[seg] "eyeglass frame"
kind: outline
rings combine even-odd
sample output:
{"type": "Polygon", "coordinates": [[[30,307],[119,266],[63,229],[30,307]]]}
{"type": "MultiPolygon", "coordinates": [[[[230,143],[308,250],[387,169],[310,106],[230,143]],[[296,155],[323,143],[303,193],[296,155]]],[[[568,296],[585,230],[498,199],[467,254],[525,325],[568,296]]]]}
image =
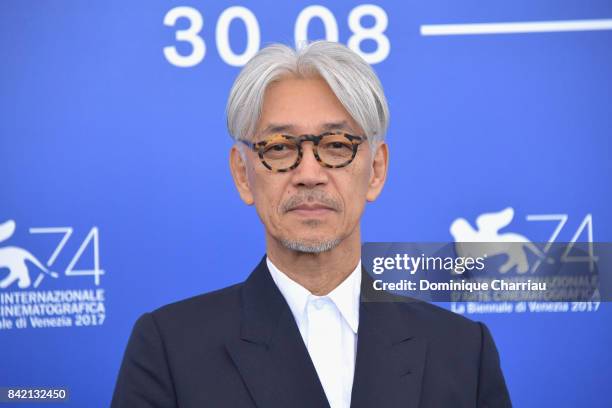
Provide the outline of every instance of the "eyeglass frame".
{"type": "Polygon", "coordinates": [[[271,171],[280,173],[292,170],[298,167],[303,158],[303,154],[302,143],[306,141],[313,142],[313,153],[318,163],[322,166],[328,168],[340,168],[348,166],[355,159],[359,145],[368,140],[367,136],[359,136],[350,134],[345,132],[329,131],[318,135],[310,134],[305,134],[296,136],[285,134],[275,134],[265,140],[257,142],[253,142],[243,139],[237,139],[241,142],[257,153],[263,165],[271,171]],[[297,145],[298,155],[294,164],[284,169],[273,169],[265,160],[263,156],[265,148],[269,142],[277,136],[281,136],[297,145]],[[318,145],[323,138],[329,135],[342,135],[348,139],[352,145],[352,157],[345,163],[337,165],[331,165],[323,161],[318,154],[318,145]]]}

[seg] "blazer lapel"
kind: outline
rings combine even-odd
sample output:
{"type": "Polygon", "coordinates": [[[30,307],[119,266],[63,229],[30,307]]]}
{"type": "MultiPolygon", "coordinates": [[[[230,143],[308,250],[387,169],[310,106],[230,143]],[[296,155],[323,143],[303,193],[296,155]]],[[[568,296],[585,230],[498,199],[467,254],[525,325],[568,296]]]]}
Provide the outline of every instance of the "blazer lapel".
{"type": "Polygon", "coordinates": [[[407,301],[387,294],[375,291],[372,286],[373,280],[362,268],[362,278],[359,327],[358,331],[357,354],[351,401],[351,408],[383,407],[388,408],[398,407],[407,408],[418,407],[427,346],[426,339],[413,336],[414,327],[406,316],[401,313],[399,302],[407,301]]]}
{"type": "Polygon", "coordinates": [[[240,338],[228,341],[226,347],[234,363],[238,369],[257,407],[280,407],[329,408],[329,404],[289,307],[274,282],[268,270],[265,256],[243,285],[242,292],[242,317],[240,338]]]}

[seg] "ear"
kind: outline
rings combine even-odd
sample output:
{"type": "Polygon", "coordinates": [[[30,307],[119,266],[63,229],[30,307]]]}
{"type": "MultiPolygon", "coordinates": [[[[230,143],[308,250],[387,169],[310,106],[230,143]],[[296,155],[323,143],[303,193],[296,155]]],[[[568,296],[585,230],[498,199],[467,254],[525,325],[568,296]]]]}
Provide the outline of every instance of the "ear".
{"type": "Polygon", "coordinates": [[[253,194],[249,184],[247,170],[247,164],[243,158],[239,149],[235,144],[230,151],[230,169],[234,182],[242,200],[248,205],[252,205],[254,202],[253,194]]]}
{"type": "Polygon", "coordinates": [[[367,201],[374,202],[381,192],[386,180],[389,160],[388,145],[384,142],[380,142],[376,148],[372,162],[371,174],[368,186],[366,197],[367,201]]]}

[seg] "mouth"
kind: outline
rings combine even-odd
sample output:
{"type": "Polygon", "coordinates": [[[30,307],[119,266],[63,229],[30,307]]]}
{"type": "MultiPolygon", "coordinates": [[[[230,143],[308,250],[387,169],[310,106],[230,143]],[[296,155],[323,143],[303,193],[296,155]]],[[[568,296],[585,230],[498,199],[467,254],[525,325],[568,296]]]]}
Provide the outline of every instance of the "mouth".
{"type": "Polygon", "coordinates": [[[312,217],[318,217],[327,215],[336,211],[332,208],[321,204],[302,204],[292,208],[288,212],[299,216],[312,217]]]}

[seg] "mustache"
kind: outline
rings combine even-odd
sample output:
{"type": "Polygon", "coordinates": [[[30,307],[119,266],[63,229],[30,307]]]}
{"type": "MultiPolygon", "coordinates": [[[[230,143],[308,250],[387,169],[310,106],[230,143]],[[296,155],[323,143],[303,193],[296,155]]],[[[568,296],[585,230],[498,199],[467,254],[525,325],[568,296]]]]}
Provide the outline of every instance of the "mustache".
{"type": "Polygon", "coordinates": [[[336,200],[325,192],[320,190],[310,190],[301,192],[289,198],[280,206],[283,213],[290,211],[296,207],[305,204],[318,203],[337,211],[342,210],[342,205],[336,200]]]}

